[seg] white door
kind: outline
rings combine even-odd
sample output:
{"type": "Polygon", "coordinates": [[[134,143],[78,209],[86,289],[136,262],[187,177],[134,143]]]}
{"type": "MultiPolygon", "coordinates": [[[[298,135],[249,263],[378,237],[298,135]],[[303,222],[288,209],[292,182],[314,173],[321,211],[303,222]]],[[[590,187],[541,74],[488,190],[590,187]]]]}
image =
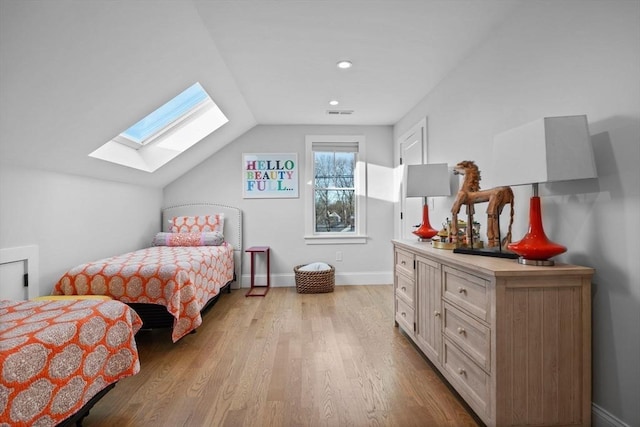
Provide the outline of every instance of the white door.
{"type": "Polygon", "coordinates": [[[0,264],[0,299],[15,300],[26,300],[28,297],[27,287],[25,285],[25,281],[24,277],[26,273],[25,261],[19,261],[9,262],[0,264]]]}
{"type": "Polygon", "coordinates": [[[24,300],[39,296],[38,247],[34,245],[20,247],[0,249],[0,299],[17,300],[24,300]]]}
{"type": "Polygon", "coordinates": [[[400,188],[400,222],[401,238],[406,239],[417,238],[411,233],[422,221],[422,210],[423,198],[417,197],[406,198],[406,165],[427,163],[426,155],[427,151],[426,133],[427,131],[425,118],[413,127],[398,140],[399,145],[400,161],[402,169],[402,180],[400,188]]]}

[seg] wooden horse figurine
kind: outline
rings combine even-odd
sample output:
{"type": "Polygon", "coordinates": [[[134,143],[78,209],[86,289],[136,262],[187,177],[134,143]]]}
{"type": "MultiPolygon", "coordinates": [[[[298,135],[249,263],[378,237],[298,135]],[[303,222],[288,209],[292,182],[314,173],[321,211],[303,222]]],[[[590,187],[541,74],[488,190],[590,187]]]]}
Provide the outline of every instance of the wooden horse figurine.
{"type": "MultiPolygon", "coordinates": [[[[488,190],[480,190],[480,173],[476,164],[472,161],[462,161],[453,168],[453,173],[457,175],[464,175],[464,180],[458,192],[454,203],[451,209],[452,214],[451,233],[454,238],[458,236],[458,221],[457,216],[462,205],[467,205],[467,212],[471,218],[474,213],[474,204],[484,202],[488,202],[487,213],[487,229],[488,247],[494,247],[499,246],[505,249],[507,244],[511,242],[514,213],[514,196],[510,187],[506,186],[493,188],[488,190]],[[499,219],[503,209],[506,204],[510,204],[511,211],[508,232],[502,242],[499,241],[500,232],[499,219]]],[[[471,242],[472,224],[467,224],[467,241],[471,242]]]]}

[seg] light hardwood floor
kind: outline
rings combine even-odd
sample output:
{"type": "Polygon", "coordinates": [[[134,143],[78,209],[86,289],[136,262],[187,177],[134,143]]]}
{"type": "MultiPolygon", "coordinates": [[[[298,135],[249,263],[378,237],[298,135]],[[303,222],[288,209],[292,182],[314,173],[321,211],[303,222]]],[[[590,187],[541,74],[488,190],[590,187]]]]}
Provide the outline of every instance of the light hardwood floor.
{"type": "Polygon", "coordinates": [[[222,295],[218,303],[204,315],[204,321],[197,331],[173,344],[168,330],[142,331],[136,336],[141,362],[141,373],[121,381],[95,406],[82,424],[86,427],[109,426],[463,426],[479,426],[475,419],[393,323],[393,286],[337,286],[333,294],[297,294],[294,288],[272,288],[266,297],[245,298],[245,289],[222,295]]]}

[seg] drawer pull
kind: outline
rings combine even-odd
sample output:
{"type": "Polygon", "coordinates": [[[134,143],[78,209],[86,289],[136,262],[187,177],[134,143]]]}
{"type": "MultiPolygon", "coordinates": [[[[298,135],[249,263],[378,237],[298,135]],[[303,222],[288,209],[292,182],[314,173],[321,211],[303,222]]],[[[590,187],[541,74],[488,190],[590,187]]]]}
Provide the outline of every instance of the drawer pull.
{"type": "Polygon", "coordinates": [[[462,368],[459,368],[458,371],[459,374],[464,376],[465,374],[466,376],[466,370],[462,368]]]}
{"type": "Polygon", "coordinates": [[[438,311],[434,311],[434,315],[435,317],[439,317],[441,313],[438,311]]]}
{"type": "Polygon", "coordinates": [[[402,312],[401,315],[402,317],[406,317],[406,313],[404,312],[402,312]]]}
{"type": "Polygon", "coordinates": [[[401,262],[402,265],[406,265],[406,263],[404,260],[402,261],[401,262]]]}
{"type": "Polygon", "coordinates": [[[402,286],[404,287],[401,287],[402,291],[406,291],[406,287],[402,286]]]}
{"type": "Polygon", "coordinates": [[[461,327],[458,327],[457,330],[458,333],[461,334],[461,335],[466,333],[465,329],[461,327]]]}
{"type": "Polygon", "coordinates": [[[466,295],[467,291],[466,288],[460,287],[458,288],[458,292],[462,294],[465,293],[466,295]]]}

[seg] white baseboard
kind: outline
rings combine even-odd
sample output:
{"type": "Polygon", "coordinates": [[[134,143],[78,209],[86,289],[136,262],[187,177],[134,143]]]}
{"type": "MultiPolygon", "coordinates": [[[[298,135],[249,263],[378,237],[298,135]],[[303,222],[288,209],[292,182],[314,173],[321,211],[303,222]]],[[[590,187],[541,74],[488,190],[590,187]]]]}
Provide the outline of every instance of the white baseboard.
{"type": "MultiPolygon", "coordinates": [[[[354,272],[350,273],[336,273],[335,278],[335,282],[336,286],[345,285],[389,285],[393,284],[393,277],[391,272],[354,272]]],[[[271,274],[271,287],[295,287],[295,275],[293,272],[289,274],[271,274]]],[[[266,274],[256,274],[255,279],[255,285],[266,285],[266,274]]],[[[242,288],[249,288],[251,279],[249,274],[242,274],[242,288]]]]}
{"type": "Polygon", "coordinates": [[[601,407],[592,402],[592,427],[630,427],[629,425],[620,420],[616,417],[601,407]]]}

